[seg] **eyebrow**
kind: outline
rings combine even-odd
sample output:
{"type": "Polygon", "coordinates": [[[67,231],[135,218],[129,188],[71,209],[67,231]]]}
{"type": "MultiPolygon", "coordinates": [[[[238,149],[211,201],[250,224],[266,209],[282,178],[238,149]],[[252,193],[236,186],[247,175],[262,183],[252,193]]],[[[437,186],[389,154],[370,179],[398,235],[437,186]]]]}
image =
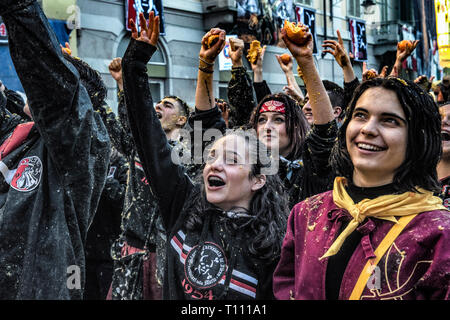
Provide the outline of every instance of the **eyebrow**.
{"type": "MultiPolygon", "coordinates": [[[[386,112],[384,112],[380,114],[383,116],[388,116],[396,118],[400,120],[406,124],[407,124],[407,120],[398,115],[394,113],[386,112]]],[[[353,113],[357,111],[362,111],[368,113],[370,112],[368,110],[361,107],[358,107],[354,109],[353,113]]]]}

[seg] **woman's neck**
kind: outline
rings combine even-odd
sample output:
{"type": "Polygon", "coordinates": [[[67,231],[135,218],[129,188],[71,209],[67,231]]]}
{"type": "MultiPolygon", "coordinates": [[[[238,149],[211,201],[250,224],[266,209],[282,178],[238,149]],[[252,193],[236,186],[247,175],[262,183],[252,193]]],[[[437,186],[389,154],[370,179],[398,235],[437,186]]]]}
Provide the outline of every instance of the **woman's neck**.
{"type": "Polygon", "coordinates": [[[442,159],[438,164],[437,167],[437,171],[438,179],[441,180],[449,176],[450,176],[450,161],[442,159]]]}

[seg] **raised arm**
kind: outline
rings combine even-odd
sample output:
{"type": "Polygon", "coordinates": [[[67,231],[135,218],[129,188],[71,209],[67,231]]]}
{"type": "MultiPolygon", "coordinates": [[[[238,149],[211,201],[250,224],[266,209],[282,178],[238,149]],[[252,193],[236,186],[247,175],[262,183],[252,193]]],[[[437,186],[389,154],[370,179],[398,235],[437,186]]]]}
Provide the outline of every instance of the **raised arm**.
{"type": "Polygon", "coordinates": [[[313,56],[313,42],[311,33],[307,32],[306,40],[302,45],[296,44],[290,40],[287,36],[286,30],[283,28],[281,31],[281,36],[287,47],[294,57],[303,73],[303,77],[309,97],[315,124],[325,124],[331,122],[334,118],[333,110],[327,93],[320,78],[318,71],[315,66],[313,56]]]}
{"type": "Polygon", "coordinates": [[[156,49],[159,33],[159,17],[155,17],[151,11],[148,25],[142,13],[140,17],[141,32],[139,36],[134,22],[132,22],[132,38],[122,61],[125,99],[130,127],[139,157],[142,161],[145,173],[152,191],[157,198],[161,214],[166,228],[170,229],[175,222],[192,185],[182,166],[175,164],[172,158],[172,150],[155,111],[149,85],[147,71],[147,64],[156,49]]]}
{"type": "Polygon", "coordinates": [[[407,41],[406,39],[406,42],[400,42],[397,47],[396,58],[396,60],[392,70],[390,74],[390,76],[399,77],[400,70],[402,69],[402,65],[405,60],[406,59],[410,56],[417,46],[419,42],[419,40],[413,41],[407,41]],[[405,43],[404,47],[400,44],[405,43]]]}
{"type": "MultiPolygon", "coordinates": [[[[100,191],[104,181],[109,160],[109,138],[105,128],[99,116],[93,111],[90,99],[84,87],[80,85],[80,78],[78,73],[72,65],[64,59],[59,44],[53,31],[40,7],[35,1],[23,0],[13,1],[0,1],[0,14],[8,29],[10,53],[16,70],[27,96],[33,119],[60,176],[64,185],[81,192],[84,199],[90,191],[94,202],[99,199],[95,195],[100,191]]],[[[91,210],[95,208],[96,204],[91,202],[91,210]]]]}
{"type": "Polygon", "coordinates": [[[225,45],[225,37],[226,35],[225,31],[217,28],[213,28],[202,38],[201,47],[199,55],[199,63],[195,101],[195,105],[198,110],[206,110],[211,109],[215,106],[215,102],[213,86],[213,77],[215,60],[219,54],[223,49],[225,45]],[[215,38],[217,36],[215,44],[211,44],[211,39],[215,38]]]}
{"type": "Polygon", "coordinates": [[[293,72],[293,61],[292,57],[288,54],[280,56],[275,54],[275,56],[282,70],[286,77],[287,82],[287,86],[283,88],[286,92],[288,94],[293,98],[300,104],[304,102],[304,96],[302,91],[298,85],[293,72]]]}
{"type": "Polygon", "coordinates": [[[338,41],[332,40],[325,40],[323,46],[321,47],[326,48],[322,51],[332,54],[340,67],[342,68],[344,77],[344,82],[349,83],[353,81],[356,77],[352,66],[350,58],[346,50],[345,51],[344,43],[339,30],[337,30],[338,41]]]}
{"type": "Polygon", "coordinates": [[[227,89],[229,104],[230,102],[231,118],[233,119],[235,127],[246,125],[250,118],[251,113],[256,104],[253,93],[252,81],[243,64],[242,59],[244,44],[241,39],[230,39],[230,57],[232,61],[231,79],[228,84],[228,91],[227,89]]]}

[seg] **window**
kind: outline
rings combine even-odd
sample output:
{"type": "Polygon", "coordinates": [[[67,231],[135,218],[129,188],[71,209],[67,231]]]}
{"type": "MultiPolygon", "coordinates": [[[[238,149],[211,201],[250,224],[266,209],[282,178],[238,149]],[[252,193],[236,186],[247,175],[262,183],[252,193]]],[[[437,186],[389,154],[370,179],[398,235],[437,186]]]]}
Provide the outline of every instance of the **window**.
{"type": "Polygon", "coordinates": [[[413,12],[413,5],[412,1],[408,0],[400,0],[400,20],[404,22],[408,22],[408,23],[412,24],[414,23],[413,12]]]}
{"type": "Polygon", "coordinates": [[[302,4],[312,6],[312,0],[295,0],[295,3],[298,4],[302,4]]]}
{"type": "Polygon", "coordinates": [[[348,7],[347,13],[349,16],[360,17],[361,15],[361,5],[360,0],[347,0],[347,9],[348,7]]]}
{"type": "Polygon", "coordinates": [[[151,95],[152,95],[153,103],[154,107],[159,101],[161,101],[164,96],[164,81],[162,80],[158,80],[152,79],[149,82],[151,95]]]}

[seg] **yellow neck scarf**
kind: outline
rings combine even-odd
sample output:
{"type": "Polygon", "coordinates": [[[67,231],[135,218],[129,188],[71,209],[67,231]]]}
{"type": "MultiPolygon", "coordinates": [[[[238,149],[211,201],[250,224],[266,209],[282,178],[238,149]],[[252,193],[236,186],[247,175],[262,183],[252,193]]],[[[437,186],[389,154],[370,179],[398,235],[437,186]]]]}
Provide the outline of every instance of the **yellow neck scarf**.
{"type": "Polygon", "coordinates": [[[440,198],[433,196],[433,192],[420,188],[415,188],[422,193],[408,192],[397,195],[384,195],[371,200],[365,199],[360,202],[355,204],[345,189],[347,182],[344,177],[336,177],[333,189],[333,200],[337,206],[347,210],[353,218],[345,229],[338,237],[327,251],[319,260],[336,254],[340,249],[345,240],[359,225],[366,217],[382,219],[397,223],[395,216],[406,216],[428,211],[445,209],[440,198]]]}

